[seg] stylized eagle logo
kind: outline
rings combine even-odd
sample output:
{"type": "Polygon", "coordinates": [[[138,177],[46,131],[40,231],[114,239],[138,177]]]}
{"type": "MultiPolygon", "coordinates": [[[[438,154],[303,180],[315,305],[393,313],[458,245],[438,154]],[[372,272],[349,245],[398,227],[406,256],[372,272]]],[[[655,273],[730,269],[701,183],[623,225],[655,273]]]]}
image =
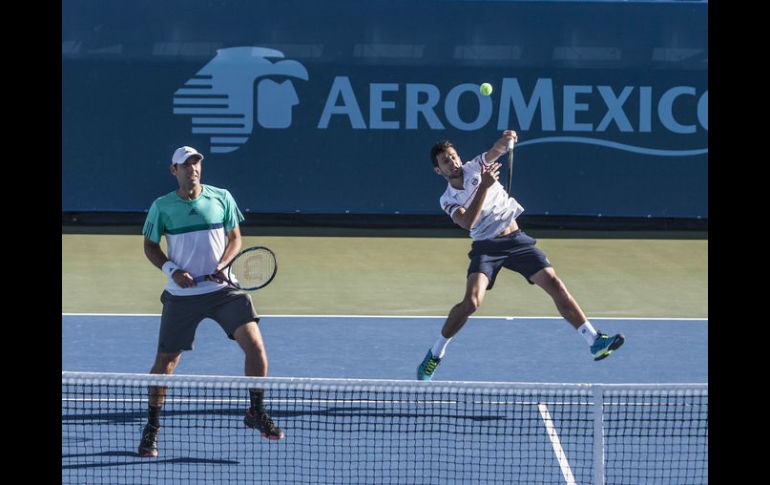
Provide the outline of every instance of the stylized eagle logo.
{"type": "Polygon", "coordinates": [[[291,125],[293,106],[298,104],[299,100],[291,80],[275,81],[273,77],[292,77],[308,81],[307,69],[297,61],[285,60],[272,62],[267,58],[283,58],[284,54],[277,50],[259,47],[233,47],[216,50],[218,54],[173,94],[173,114],[192,115],[192,134],[210,135],[210,153],[226,153],[235,151],[248,140],[253,131],[255,105],[254,96],[256,81],[256,120],[261,127],[275,129],[286,128],[291,125]]]}

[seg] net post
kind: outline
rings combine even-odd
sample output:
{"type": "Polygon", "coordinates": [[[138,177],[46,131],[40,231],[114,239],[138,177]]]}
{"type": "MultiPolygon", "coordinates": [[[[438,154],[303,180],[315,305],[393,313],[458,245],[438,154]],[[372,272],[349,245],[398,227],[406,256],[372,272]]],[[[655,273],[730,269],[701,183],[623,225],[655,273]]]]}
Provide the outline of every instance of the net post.
{"type": "Polygon", "coordinates": [[[603,410],[603,388],[599,385],[593,385],[593,422],[594,426],[593,441],[593,463],[594,477],[593,481],[594,485],[605,485],[605,470],[604,447],[603,410]]]}

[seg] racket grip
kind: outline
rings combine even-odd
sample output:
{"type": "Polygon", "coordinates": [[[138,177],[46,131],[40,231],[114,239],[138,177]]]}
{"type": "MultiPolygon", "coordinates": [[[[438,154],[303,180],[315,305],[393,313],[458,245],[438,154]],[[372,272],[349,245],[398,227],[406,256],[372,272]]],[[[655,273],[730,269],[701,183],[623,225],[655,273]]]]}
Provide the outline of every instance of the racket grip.
{"type": "Polygon", "coordinates": [[[201,282],[207,280],[208,276],[209,275],[201,275],[203,276],[198,276],[194,278],[194,281],[197,282],[201,282]]]}
{"type": "Polygon", "coordinates": [[[508,140],[507,149],[509,152],[513,150],[514,146],[514,140],[510,139],[512,140],[508,140]]]}

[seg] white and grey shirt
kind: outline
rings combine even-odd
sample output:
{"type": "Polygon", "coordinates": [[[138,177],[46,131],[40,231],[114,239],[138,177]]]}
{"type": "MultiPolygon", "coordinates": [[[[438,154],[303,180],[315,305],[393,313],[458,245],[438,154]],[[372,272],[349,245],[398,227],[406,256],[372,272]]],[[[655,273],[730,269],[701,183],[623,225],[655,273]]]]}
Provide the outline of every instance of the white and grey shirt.
{"type": "MultiPolygon", "coordinates": [[[[513,197],[509,196],[498,180],[488,190],[479,217],[476,222],[470,229],[470,236],[474,241],[494,238],[507,227],[525,210],[513,197]]],[[[485,158],[486,152],[477,156],[472,160],[463,164],[464,189],[455,189],[450,184],[440,198],[441,208],[451,217],[458,208],[462,207],[467,210],[475,196],[481,181],[481,171],[482,165],[488,165],[485,158]]]]}

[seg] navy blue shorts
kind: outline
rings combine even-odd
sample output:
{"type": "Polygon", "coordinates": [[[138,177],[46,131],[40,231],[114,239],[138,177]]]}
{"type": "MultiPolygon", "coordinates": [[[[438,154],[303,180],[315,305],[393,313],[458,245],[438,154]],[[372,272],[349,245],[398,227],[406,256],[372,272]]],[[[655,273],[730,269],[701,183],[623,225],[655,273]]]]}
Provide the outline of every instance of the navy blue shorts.
{"type": "Polygon", "coordinates": [[[517,272],[524,276],[530,284],[535,284],[529,279],[532,275],[547,267],[551,267],[549,260],[539,248],[535,247],[536,239],[529,236],[519,229],[505,236],[491,239],[476,241],[472,242],[472,248],[468,255],[471,260],[468,270],[468,275],[480,272],[485,274],[489,280],[488,290],[492,289],[497,275],[501,268],[504,267],[517,272]]]}

